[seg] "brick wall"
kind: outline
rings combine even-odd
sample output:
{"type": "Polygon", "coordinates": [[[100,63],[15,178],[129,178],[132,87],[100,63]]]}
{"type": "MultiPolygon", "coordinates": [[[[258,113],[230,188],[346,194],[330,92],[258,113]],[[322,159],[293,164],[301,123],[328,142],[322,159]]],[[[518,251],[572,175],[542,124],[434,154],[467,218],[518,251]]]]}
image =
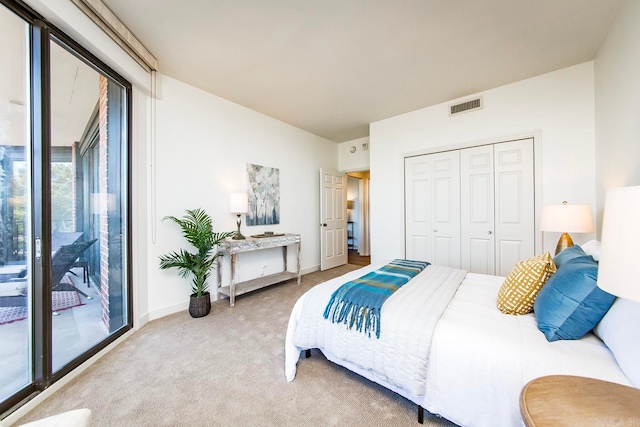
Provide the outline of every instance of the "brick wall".
{"type": "Polygon", "coordinates": [[[100,287],[102,310],[102,320],[109,331],[109,258],[108,212],[108,192],[107,165],[108,153],[107,124],[108,110],[107,79],[101,75],[99,85],[99,191],[100,195],[99,212],[99,228],[100,232],[98,241],[100,250],[100,287]]]}
{"type": "MultiPolygon", "coordinates": [[[[71,147],[71,167],[73,172],[72,177],[72,193],[71,197],[72,203],[71,213],[72,211],[71,226],[71,230],[77,230],[76,226],[77,220],[77,199],[76,199],[78,191],[77,188],[78,181],[76,164],[77,160],[77,148],[78,144],[74,143],[71,147]]],[[[79,190],[82,191],[82,189],[79,190]]]]}

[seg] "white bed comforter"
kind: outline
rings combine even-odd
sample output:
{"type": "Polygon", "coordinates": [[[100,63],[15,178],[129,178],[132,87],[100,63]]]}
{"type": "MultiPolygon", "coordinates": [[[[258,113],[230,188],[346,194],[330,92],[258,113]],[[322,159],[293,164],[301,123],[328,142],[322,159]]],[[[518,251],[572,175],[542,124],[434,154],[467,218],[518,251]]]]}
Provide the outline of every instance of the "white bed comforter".
{"type": "Polygon", "coordinates": [[[509,427],[523,425],[519,407],[519,396],[522,389],[532,379],[548,375],[572,375],[590,377],[632,386],[617,364],[613,355],[603,342],[591,333],[578,340],[563,340],[548,342],[539,330],[533,313],[518,316],[502,314],[496,307],[497,294],[505,278],[501,277],[469,273],[439,322],[434,334],[428,370],[427,392],[421,405],[432,413],[438,414],[461,426],[488,427],[509,427]]]}
{"type": "Polygon", "coordinates": [[[301,350],[313,348],[318,348],[331,360],[344,366],[357,366],[359,373],[365,372],[367,377],[390,387],[402,395],[421,398],[424,394],[433,332],[437,323],[466,274],[467,271],[430,265],[408,283],[393,294],[384,304],[381,313],[381,333],[379,339],[348,329],[343,324],[335,324],[323,318],[322,314],[333,292],[346,281],[354,279],[385,264],[381,263],[348,274],[316,286],[303,295],[297,302],[290,317],[285,346],[285,373],[288,381],[293,380],[301,350]]]}
{"type": "Polygon", "coordinates": [[[370,338],[324,319],[322,313],[333,291],[346,281],[354,279],[381,266],[377,265],[361,269],[316,286],[298,300],[291,314],[285,344],[285,373],[288,381],[293,380],[301,350],[318,347],[328,359],[392,390],[432,412],[463,426],[523,426],[519,408],[519,394],[526,383],[537,377],[558,374],[585,376],[632,386],[606,345],[591,333],[580,339],[548,342],[537,328],[534,314],[516,316],[502,314],[496,307],[497,294],[504,278],[470,273],[431,265],[387,300],[382,309],[381,339],[370,338]],[[432,278],[442,286],[429,286],[425,282],[432,278]]]}

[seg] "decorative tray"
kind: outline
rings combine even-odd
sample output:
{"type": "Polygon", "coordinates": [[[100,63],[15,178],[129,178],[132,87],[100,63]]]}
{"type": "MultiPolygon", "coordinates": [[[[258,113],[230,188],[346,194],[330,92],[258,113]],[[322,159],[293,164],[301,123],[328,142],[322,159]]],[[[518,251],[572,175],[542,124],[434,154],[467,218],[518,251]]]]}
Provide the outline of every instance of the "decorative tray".
{"type": "Polygon", "coordinates": [[[284,233],[267,233],[263,234],[252,235],[249,237],[256,238],[264,238],[271,237],[284,236],[284,233]]]}

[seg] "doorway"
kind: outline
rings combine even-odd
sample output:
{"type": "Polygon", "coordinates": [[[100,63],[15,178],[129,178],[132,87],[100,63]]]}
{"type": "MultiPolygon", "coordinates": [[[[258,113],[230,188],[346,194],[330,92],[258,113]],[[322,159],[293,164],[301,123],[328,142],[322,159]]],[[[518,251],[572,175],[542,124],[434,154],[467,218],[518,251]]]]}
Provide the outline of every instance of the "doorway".
{"type": "Polygon", "coordinates": [[[347,175],[347,231],[348,263],[361,266],[365,266],[370,264],[370,230],[369,199],[369,189],[370,171],[348,172],[347,175]]]}

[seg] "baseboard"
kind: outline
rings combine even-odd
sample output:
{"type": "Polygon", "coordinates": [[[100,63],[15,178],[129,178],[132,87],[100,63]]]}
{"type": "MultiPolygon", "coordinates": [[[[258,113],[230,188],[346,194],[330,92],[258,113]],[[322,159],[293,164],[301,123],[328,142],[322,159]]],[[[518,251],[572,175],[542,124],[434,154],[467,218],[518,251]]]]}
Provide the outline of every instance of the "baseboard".
{"type": "Polygon", "coordinates": [[[189,306],[189,300],[184,302],[180,303],[169,306],[156,310],[151,311],[147,314],[148,318],[148,321],[152,321],[163,317],[183,311],[187,311],[189,306]]]}
{"type": "Polygon", "coordinates": [[[320,265],[316,265],[314,266],[302,269],[300,270],[301,275],[304,275],[315,272],[320,270],[320,265]]]}
{"type": "Polygon", "coordinates": [[[138,316],[137,322],[134,322],[134,327],[137,331],[138,330],[147,324],[150,320],[150,316],[148,312],[147,313],[139,317],[138,316]]]}

